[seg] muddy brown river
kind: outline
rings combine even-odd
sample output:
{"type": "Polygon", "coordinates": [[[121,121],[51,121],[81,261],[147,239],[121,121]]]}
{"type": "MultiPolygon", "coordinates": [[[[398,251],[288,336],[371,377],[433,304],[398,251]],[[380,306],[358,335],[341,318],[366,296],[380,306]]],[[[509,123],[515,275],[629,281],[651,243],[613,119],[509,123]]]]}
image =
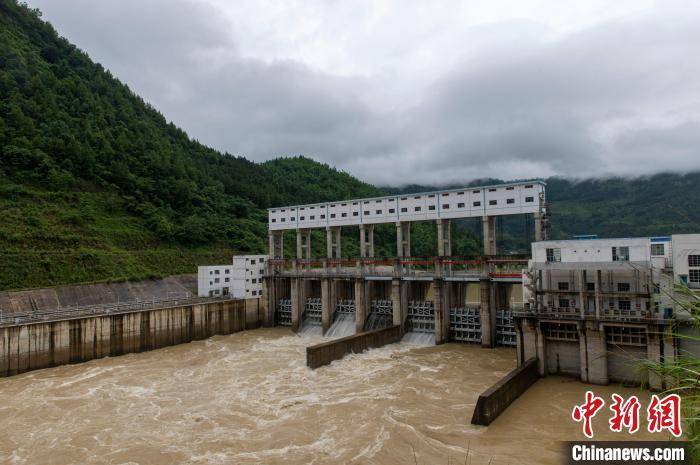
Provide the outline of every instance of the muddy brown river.
{"type": "MultiPolygon", "coordinates": [[[[320,339],[298,337],[282,328],[249,331],[150,352],[49,369],[0,380],[0,463],[19,464],[308,464],[462,464],[469,457],[469,464],[560,464],[559,445],[560,440],[583,439],[580,426],[570,419],[571,406],[581,402],[588,386],[567,378],[551,377],[540,380],[487,429],[468,424],[478,395],[515,366],[514,349],[485,350],[475,346],[452,344],[429,347],[396,344],[346,358],[313,372],[305,367],[305,347],[320,339]]],[[[622,439],[606,430],[608,415],[595,417],[596,439],[622,439]]],[[[594,387],[596,393],[606,398],[613,391],[628,395],[641,393],[638,388],[594,387]]],[[[649,433],[636,433],[635,439],[650,439],[649,433]]]]}

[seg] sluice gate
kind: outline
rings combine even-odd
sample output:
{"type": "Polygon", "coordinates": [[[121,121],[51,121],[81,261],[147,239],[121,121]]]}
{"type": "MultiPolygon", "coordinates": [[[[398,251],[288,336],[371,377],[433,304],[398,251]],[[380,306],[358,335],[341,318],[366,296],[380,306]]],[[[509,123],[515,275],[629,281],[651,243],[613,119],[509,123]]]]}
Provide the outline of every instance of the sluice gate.
{"type": "Polygon", "coordinates": [[[480,309],[476,308],[451,308],[449,315],[449,329],[453,340],[457,342],[474,343],[481,343],[482,338],[481,319],[480,309]]]}
{"type": "Polygon", "coordinates": [[[310,325],[316,326],[321,326],[322,322],[322,304],[320,298],[307,298],[302,319],[304,327],[310,325]]]}
{"type": "Polygon", "coordinates": [[[503,346],[511,346],[515,347],[517,345],[515,328],[513,314],[512,310],[508,309],[501,309],[496,311],[496,344],[503,346]]]}
{"type": "Polygon", "coordinates": [[[290,299],[280,299],[277,306],[276,317],[276,324],[283,326],[292,326],[292,303],[290,299]]]}
{"type": "Polygon", "coordinates": [[[370,314],[365,324],[364,331],[370,331],[391,326],[393,323],[393,304],[391,300],[372,300],[370,304],[370,314]]]}
{"type": "Polygon", "coordinates": [[[410,301],[408,305],[408,329],[410,332],[429,333],[435,333],[435,309],[433,301],[410,301]]]}
{"type": "Polygon", "coordinates": [[[352,299],[339,299],[336,303],[336,308],[333,317],[333,321],[325,336],[333,338],[349,336],[355,334],[356,324],[356,310],[355,301],[352,299]]]}
{"type": "Polygon", "coordinates": [[[355,314],[356,309],[355,308],[355,301],[352,299],[338,299],[336,306],[336,318],[341,314],[355,314]]]}

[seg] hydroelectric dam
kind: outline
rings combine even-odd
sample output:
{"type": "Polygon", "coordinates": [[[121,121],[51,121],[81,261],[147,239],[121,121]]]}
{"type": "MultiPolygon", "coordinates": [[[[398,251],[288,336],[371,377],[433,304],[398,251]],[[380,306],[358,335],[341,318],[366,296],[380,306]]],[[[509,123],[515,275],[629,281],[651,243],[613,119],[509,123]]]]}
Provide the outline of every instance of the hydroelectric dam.
{"type": "MultiPolygon", "coordinates": [[[[241,298],[228,294],[228,278],[237,272],[211,269],[211,286],[225,286],[227,291],[197,298],[192,278],[171,278],[149,282],[78,286],[0,294],[0,408],[6,432],[0,438],[0,463],[93,463],[196,464],[200,463],[387,464],[399,463],[558,464],[562,459],[561,440],[584,440],[580,425],[571,420],[571,409],[593,385],[598,395],[637,395],[645,404],[652,394],[633,386],[665,387],[664,381],[644,372],[634,377],[627,365],[695,350],[671,334],[691,330],[656,296],[654,287],[676,278],[672,264],[690,260],[673,252],[695,250],[685,237],[668,238],[662,269],[643,253],[650,241],[560,244],[547,241],[547,208],[544,182],[525,182],[423,193],[275,208],[269,210],[269,253],[263,267],[242,279],[262,280],[261,295],[241,298]],[[498,254],[496,218],[507,215],[532,215],[535,243],[532,256],[498,254]],[[467,257],[452,255],[452,221],[478,217],[483,227],[484,254],[467,257]],[[437,255],[411,255],[411,223],[431,221],[437,230],[437,255]],[[396,232],[396,256],[375,257],[374,229],[377,224],[392,224],[396,232]],[[361,256],[348,258],[341,247],[342,229],[358,228],[361,256]],[[325,231],[326,256],[312,257],[312,230],[325,231]],[[596,249],[595,259],[568,266],[569,255],[596,249]],[[296,237],[292,257],[285,253],[285,232],[296,237]],[[617,260],[610,267],[602,257],[608,247],[617,260]]],[[[651,433],[611,433],[603,417],[595,420],[597,440],[660,439],[651,433]]]]}

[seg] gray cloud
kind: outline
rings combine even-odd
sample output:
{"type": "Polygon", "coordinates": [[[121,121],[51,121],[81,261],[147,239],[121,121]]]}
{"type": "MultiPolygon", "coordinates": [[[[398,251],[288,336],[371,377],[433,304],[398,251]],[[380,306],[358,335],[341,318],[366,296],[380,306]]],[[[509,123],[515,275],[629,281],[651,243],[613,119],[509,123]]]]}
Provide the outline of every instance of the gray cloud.
{"type": "MultiPolygon", "coordinates": [[[[486,177],[517,178],[557,174],[569,176],[634,175],[669,169],[681,171],[700,169],[700,79],[700,10],[692,4],[660,4],[650,10],[553,38],[546,28],[530,21],[496,23],[480,28],[479,35],[496,39],[480,41],[478,52],[464,55],[450,71],[430,77],[431,85],[411,87],[410,75],[401,84],[376,76],[340,76],[294,60],[267,61],[247,56],[233,38],[236,26],[213,6],[191,0],[167,0],[105,2],[32,0],[61,33],[87,51],[193,137],[220,150],[261,160],[278,156],[303,154],[335,165],[369,181],[384,184],[457,182],[486,177]],[[392,86],[403,89],[404,97],[392,95],[392,86]]],[[[432,51],[448,55],[459,53],[459,43],[454,49],[432,51]]]]}

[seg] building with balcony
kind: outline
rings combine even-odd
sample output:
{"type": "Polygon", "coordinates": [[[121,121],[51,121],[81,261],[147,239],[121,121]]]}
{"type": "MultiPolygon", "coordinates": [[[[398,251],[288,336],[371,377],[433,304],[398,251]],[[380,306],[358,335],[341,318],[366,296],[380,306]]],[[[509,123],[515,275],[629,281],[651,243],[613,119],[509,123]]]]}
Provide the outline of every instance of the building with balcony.
{"type": "Polygon", "coordinates": [[[540,359],[540,374],[558,373],[580,376],[583,381],[605,384],[610,381],[640,383],[649,383],[654,387],[662,387],[663,381],[648,376],[641,367],[643,360],[662,361],[685,351],[700,353],[700,349],[693,341],[672,335],[694,331],[688,324],[689,316],[678,302],[681,296],[675,291],[675,285],[684,284],[692,289],[700,288],[700,234],[684,234],[668,237],[601,239],[586,237],[570,240],[544,241],[532,243],[532,257],[524,274],[523,297],[523,310],[516,313],[516,331],[519,336],[519,363],[534,355],[540,359]]]}

